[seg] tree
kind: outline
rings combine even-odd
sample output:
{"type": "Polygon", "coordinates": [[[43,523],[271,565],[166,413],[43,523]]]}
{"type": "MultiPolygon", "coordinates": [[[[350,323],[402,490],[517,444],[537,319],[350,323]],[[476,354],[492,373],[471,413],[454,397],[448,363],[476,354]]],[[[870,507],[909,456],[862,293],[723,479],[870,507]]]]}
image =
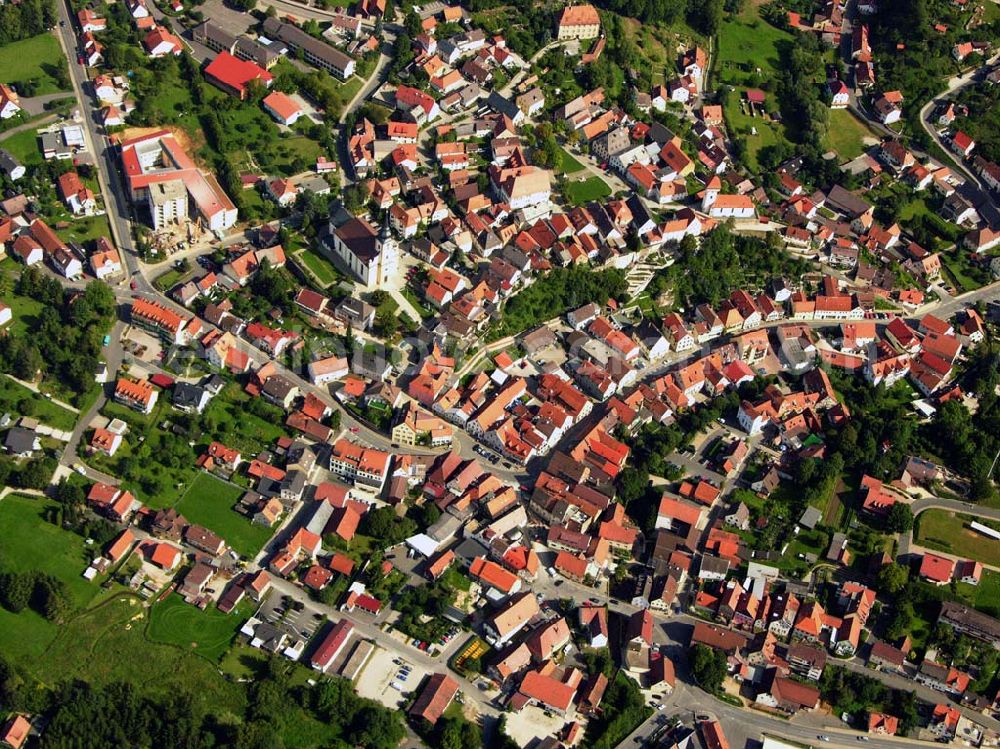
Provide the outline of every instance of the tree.
{"type": "Polygon", "coordinates": [[[723,0],[703,0],[697,12],[696,20],[699,30],[707,36],[713,36],[717,34],[722,23],[724,7],[723,0]]]}
{"type": "Polygon", "coordinates": [[[444,717],[439,720],[437,727],[438,739],[437,745],[444,749],[480,749],[482,745],[482,738],[479,727],[462,717],[444,717]]]}
{"type": "Polygon", "coordinates": [[[883,567],[880,571],[878,577],[878,586],[880,591],[890,594],[896,594],[905,588],[909,580],[909,572],[906,567],[897,563],[893,563],[883,567]]]}
{"type": "Polygon", "coordinates": [[[358,746],[371,747],[371,749],[391,749],[399,744],[405,734],[405,730],[400,719],[400,713],[391,711],[374,703],[369,703],[362,707],[357,713],[352,723],[351,742],[358,746]]]}
{"type": "Polygon", "coordinates": [[[618,481],[618,500],[627,508],[630,503],[635,500],[640,498],[644,495],[649,484],[649,474],[642,470],[637,468],[628,467],[619,474],[618,481]]]}
{"type": "Polygon", "coordinates": [[[900,502],[896,502],[891,507],[886,517],[885,526],[888,531],[894,533],[902,533],[911,531],[914,523],[914,517],[911,508],[907,505],[900,502]]]}
{"type": "Polygon", "coordinates": [[[23,343],[18,347],[13,364],[13,372],[15,376],[23,380],[33,381],[36,377],[43,366],[43,359],[37,347],[28,343],[23,343]]]}
{"type": "Polygon", "coordinates": [[[690,653],[692,675],[700,687],[706,691],[714,694],[720,691],[727,672],[726,657],[723,652],[697,643],[690,653]]]}
{"type": "Polygon", "coordinates": [[[21,613],[30,603],[34,587],[34,581],[31,574],[3,573],[0,577],[0,605],[12,613],[21,613]]]}
{"type": "Polygon", "coordinates": [[[362,532],[379,540],[386,546],[394,545],[412,534],[416,529],[416,524],[408,518],[399,518],[392,507],[384,506],[367,512],[362,521],[362,532]]]}
{"type": "Polygon", "coordinates": [[[60,580],[49,575],[40,575],[35,578],[35,583],[31,601],[32,607],[48,620],[58,623],[64,621],[72,607],[68,591],[65,584],[60,580]]]}

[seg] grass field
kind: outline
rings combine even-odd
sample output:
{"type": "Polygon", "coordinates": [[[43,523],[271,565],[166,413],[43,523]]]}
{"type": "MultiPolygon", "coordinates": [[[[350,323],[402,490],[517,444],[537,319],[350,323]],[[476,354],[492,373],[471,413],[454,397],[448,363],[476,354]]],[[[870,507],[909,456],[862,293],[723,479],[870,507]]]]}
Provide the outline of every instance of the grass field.
{"type": "Polygon", "coordinates": [[[45,514],[56,509],[57,503],[44,499],[9,495],[0,502],[0,536],[4,541],[0,546],[0,570],[19,572],[35,571],[50,574],[66,584],[76,606],[82,608],[88,605],[95,597],[99,589],[95,584],[84,579],[82,573],[91,560],[82,537],[49,522],[45,514]]]}
{"type": "Polygon", "coordinates": [[[1000,615],[1000,573],[989,570],[984,570],[979,585],[971,585],[964,583],[957,583],[957,595],[977,609],[985,610],[993,616],[1000,615]]]}
{"type": "Polygon", "coordinates": [[[778,49],[779,43],[792,41],[789,34],[772,26],[759,17],[758,8],[752,3],[740,16],[731,16],[724,21],[720,30],[718,42],[718,63],[715,69],[720,82],[736,85],[756,85],[757,68],[760,68],[760,77],[767,79],[777,75],[781,66],[778,49]]]}
{"type": "Polygon", "coordinates": [[[321,284],[328,286],[334,283],[338,280],[339,275],[333,265],[328,260],[309,248],[305,248],[294,257],[305,265],[321,284]]]}
{"type": "Polygon", "coordinates": [[[111,234],[109,223],[106,214],[69,220],[70,226],[56,232],[64,241],[82,244],[96,239],[102,236],[110,238],[111,234]]]}
{"type": "Polygon", "coordinates": [[[24,40],[7,44],[0,48],[0,82],[7,83],[24,81],[33,79],[37,81],[37,89],[33,94],[38,95],[54,93],[67,89],[58,85],[53,74],[59,66],[66,69],[66,63],[57,39],[50,33],[45,33],[24,40]]]}
{"type": "Polygon", "coordinates": [[[287,433],[282,426],[284,415],[277,407],[272,407],[275,415],[267,420],[246,410],[250,396],[243,392],[238,383],[230,383],[219,396],[213,399],[205,411],[207,417],[206,422],[214,425],[213,437],[222,441],[229,447],[240,450],[245,455],[256,454],[265,448],[272,445],[275,440],[287,433]]]}
{"type": "Polygon", "coordinates": [[[193,653],[189,648],[152,642],[146,631],[149,613],[133,595],[119,594],[110,600],[74,619],[59,629],[58,635],[42,657],[30,662],[15,659],[38,679],[49,684],[73,678],[85,679],[98,688],[113,681],[131,682],[144,694],[160,697],[175,695],[179,690],[191,694],[200,708],[227,714],[241,714],[245,706],[245,692],[241,686],[221,678],[216,665],[193,653]]]}
{"type": "Polygon", "coordinates": [[[0,139],[0,145],[25,166],[41,164],[44,159],[38,144],[38,137],[35,130],[29,129],[0,139]]]}
{"type": "Polygon", "coordinates": [[[734,136],[742,138],[746,144],[746,155],[745,159],[748,167],[755,172],[758,168],[757,155],[761,149],[785,140],[782,126],[771,122],[760,116],[752,117],[741,109],[740,100],[743,96],[744,89],[730,94],[724,98],[727,122],[734,136]],[[756,134],[752,133],[756,128],[756,134]]]}
{"type": "Polygon", "coordinates": [[[148,632],[150,639],[188,649],[215,662],[222,659],[245,617],[235,612],[229,615],[224,614],[213,607],[203,611],[186,603],[180,595],[174,593],[152,607],[148,632]]]}
{"type": "Polygon", "coordinates": [[[70,411],[37,394],[9,378],[5,376],[0,378],[0,411],[9,412],[13,415],[29,415],[48,425],[71,432],[77,420],[77,415],[70,411]],[[31,403],[26,409],[19,404],[26,401],[31,403]]]}
{"type": "MultiPolygon", "coordinates": [[[[740,16],[731,16],[722,24],[718,38],[717,58],[713,67],[713,84],[727,84],[737,89],[724,96],[725,115],[732,134],[744,138],[747,149],[747,166],[755,171],[757,167],[756,156],[761,149],[784,140],[783,126],[769,122],[761,117],[752,117],[742,111],[740,104],[746,88],[759,88],[765,81],[772,81],[778,77],[781,65],[779,51],[779,44],[792,40],[788,33],[775,28],[760,18],[757,6],[751,3],[740,16]],[[757,134],[751,135],[751,128],[756,128],[757,134]]],[[[773,92],[768,96],[773,106],[773,92]]]]}
{"type": "Polygon", "coordinates": [[[970,529],[967,525],[976,518],[966,515],[959,515],[943,510],[934,509],[923,512],[918,516],[914,535],[916,544],[953,554],[996,566],[1000,566],[1000,542],[970,529]]]}
{"type": "Polygon", "coordinates": [[[567,184],[564,191],[567,200],[574,206],[608,197],[611,193],[610,189],[603,179],[593,176],[585,180],[572,182],[567,184]]]}
{"type": "Polygon", "coordinates": [[[555,172],[565,174],[574,174],[584,169],[584,166],[572,155],[564,149],[559,149],[559,163],[556,165],[555,172]]]}
{"type": "Polygon", "coordinates": [[[857,157],[864,151],[864,138],[878,138],[869,128],[846,109],[830,110],[828,131],[824,143],[827,148],[836,152],[842,161],[848,161],[857,157]]]}
{"type": "Polygon", "coordinates": [[[252,559],[273,533],[271,529],[253,524],[246,518],[236,512],[233,508],[244,490],[229,484],[207,473],[199,473],[175,508],[191,522],[202,525],[218,534],[239,554],[252,559]]]}

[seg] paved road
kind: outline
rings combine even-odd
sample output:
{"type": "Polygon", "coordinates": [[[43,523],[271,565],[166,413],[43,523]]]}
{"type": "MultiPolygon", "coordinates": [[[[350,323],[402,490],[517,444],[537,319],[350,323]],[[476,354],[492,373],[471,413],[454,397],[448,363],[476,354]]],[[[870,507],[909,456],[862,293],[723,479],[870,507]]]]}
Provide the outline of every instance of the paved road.
{"type": "MultiPolygon", "coordinates": [[[[974,503],[937,497],[932,497],[914,501],[910,507],[915,517],[928,509],[938,509],[974,515],[983,518],[1000,520],[1000,509],[996,508],[984,507],[974,503]]],[[[912,553],[913,539],[913,530],[900,534],[899,556],[904,557],[912,553]]]]}
{"type": "MultiPolygon", "coordinates": [[[[65,473],[65,469],[73,467],[78,461],[80,444],[91,422],[107,402],[108,396],[108,391],[112,384],[108,383],[101,388],[99,396],[87,411],[79,417],[71,438],[64,448],[59,464],[64,470],[57,471],[53,478],[53,483],[57,482],[65,473]]],[[[121,336],[125,326],[123,322],[117,321],[110,332],[111,343],[102,349],[109,374],[113,382],[114,373],[120,368],[124,356],[124,352],[121,345],[121,336]]],[[[101,480],[107,483],[108,476],[95,470],[94,475],[99,475],[101,480]]],[[[112,483],[118,483],[117,479],[112,483]]]]}
{"type": "MultiPolygon", "coordinates": [[[[128,223],[129,207],[116,171],[113,150],[99,128],[84,91],[86,71],[76,64],[71,19],[65,4],[59,3],[59,14],[67,23],[59,35],[69,62],[74,92],[81,105],[88,145],[96,159],[101,188],[105,195],[114,235],[131,278],[137,283],[138,290],[175,309],[182,310],[152,288],[142,274],[132,241],[128,223]]],[[[810,740],[816,737],[816,729],[791,723],[762,714],[744,711],[712,699],[698,691],[681,686],[676,693],[675,704],[681,709],[703,709],[706,704],[730,726],[740,726],[758,734],[766,732],[810,740]]],[[[347,615],[327,607],[319,607],[332,616],[349,618],[363,636],[369,637],[388,649],[433,670],[445,670],[442,660],[403,645],[380,629],[366,615],[347,615]]],[[[593,596],[609,603],[608,597],[596,590],[566,582],[558,586],[554,580],[541,580],[537,589],[548,590],[552,597],[565,597],[568,593],[577,603],[593,596]]],[[[658,617],[657,642],[678,649],[684,641],[678,635],[689,626],[684,616],[658,617]]],[[[341,409],[342,424],[359,437],[375,445],[387,447],[388,438],[369,429],[341,409]]],[[[466,695],[483,715],[496,716],[497,710],[482,697],[474,684],[459,677],[466,695]]],[[[311,392],[339,408],[327,391],[313,386],[297,374],[279,366],[283,374],[291,379],[305,392],[311,392]]],[[[274,579],[277,591],[300,600],[309,599],[302,590],[289,581],[274,579]]],[[[73,460],[85,425],[89,420],[87,413],[78,426],[70,446],[64,454],[64,460],[73,460]]],[[[356,106],[375,90],[384,66],[378,67],[364,94],[350,104],[356,106]]],[[[271,0],[273,5],[309,18],[310,12],[280,0],[271,0]]],[[[254,363],[259,366],[271,360],[264,353],[247,346],[254,363]]],[[[611,609],[627,615],[635,610],[629,604],[611,602],[611,609]]],[[[900,745],[896,742],[872,740],[871,745],[881,748],[900,745]]],[[[463,437],[458,440],[463,454],[470,446],[463,437]]],[[[109,350],[109,370],[118,354],[109,350]]],[[[990,291],[981,291],[982,297],[996,293],[998,284],[990,291]]],[[[315,16],[328,17],[328,13],[314,9],[315,16]]],[[[128,293],[119,289],[119,299],[124,301],[128,293]]],[[[416,449],[411,452],[433,453],[438,451],[416,449]]],[[[912,682],[906,682],[905,688],[913,688],[912,682]]],[[[845,739],[854,735],[844,732],[845,739]]],[[[320,606],[314,602],[309,603],[314,608],[320,606]]]]}
{"type": "Polygon", "coordinates": [[[962,89],[982,79],[988,67],[999,58],[995,57],[986,62],[980,67],[959,76],[952,77],[947,83],[945,89],[921,108],[919,115],[920,122],[924,130],[933,141],[947,153],[952,155],[953,166],[969,180],[983,191],[988,198],[993,203],[992,196],[987,186],[981,180],[979,176],[965,165],[958,156],[954,155],[937,130],[930,122],[930,116],[940,104],[962,89]]]}
{"type": "MultiPolygon", "coordinates": [[[[443,672],[448,671],[445,660],[412,647],[407,646],[381,629],[370,615],[350,613],[313,601],[303,589],[284,579],[272,575],[272,584],[277,593],[290,596],[325,614],[333,620],[346,619],[353,624],[358,634],[375,642],[388,651],[397,655],[432,672],[443,672]]],[[[499,716],[499,712],[473,682],[454,672],[449,673],[458,682],[465,695],[465,701],[473,703],[481,716],[494,718],[499,716]]]]}
{"type": "Polygon", "coordinates": [[[351,114],[379,89],[386,81],[388,74],[388,68],[392,58],[390,53],[393,51],[397,37],[396,33],[383,25],[383,38],[380,49],[380,55],[375,68],[367,81],[346,106],[340,116],[341,121],[351,114]]]}
{"type": "Polygon", "coordinates": [[[78,64],[76,55],[72,52],[75,48],[74,27],[75,21],[64,0],[57,3],[58,14],[63,22],[58,30],[58,37],[68,62],[73,91],[79,103],[87,147],[95,160],[99,184],[105,199],[105,205],[114,241],[119,250],[128,277],[136,283],[137,289],[152,291],[152,287],[142,274],[126,216],[130,216],[130,209],[121,182],[118,177],[114,149],[101,129],[97,119],[97,113],[85,90],[88,80],[85,67],[78,64]]]}
{"type": "MultiPolygon", "coordinates": [[[[64,100],[72,97],[74,92],[68,91],[64,91],[51,94],[25,98],[20,99],[20,106],[30,115],[39,115],[45,113],[45,105],[51,102],[64,100]]],[[[13,131],[5,131],[4,136],[13,131]]],[[[33,125],[38,126],[37,121],[33,125]]]]}

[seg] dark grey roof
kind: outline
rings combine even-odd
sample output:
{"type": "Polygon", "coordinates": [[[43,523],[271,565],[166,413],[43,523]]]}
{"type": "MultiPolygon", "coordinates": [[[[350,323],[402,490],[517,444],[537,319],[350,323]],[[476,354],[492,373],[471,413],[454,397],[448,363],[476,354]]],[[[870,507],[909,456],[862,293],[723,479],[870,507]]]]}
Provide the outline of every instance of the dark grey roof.
{"type": "Polygon", "coordinates": [[[505,97],[495,91],[492,91],[486,101],[486,105],[497,112],[513,119],[522,114],[515,101],[505,97]]]}
{"type": "Polygon", "coordinates": [[[179,382],[174,385],[172,402],[175,405],[183,407],[198,407],[207,393],[205,389],[199,386],[184,382],[179,382]]]}
{"type": "Polygon", "coordinates": [[[21,165],[7,150],[0,148],[0,167],[5,173],[9,175],[17,168],[21,166],[21,165]]]}
{"type": "Polygon", "coordinates": [[[13,427],[7,433],[4,443],[5,448],[10,452],[14,454],[19,454],[32,452],[35,448],[36,433],[32,430],[21,427],[13,427]]]}
{"type": "Polygon", "coordinates": [[[263,25],[264,32],[267,36],[278,39],[286,44],[296,48],[300,48],[338,69],[344,70],[353,58],[341,51],[315,38],[292,24],[282,22],[274,18],[267,18],[263,25]]]}

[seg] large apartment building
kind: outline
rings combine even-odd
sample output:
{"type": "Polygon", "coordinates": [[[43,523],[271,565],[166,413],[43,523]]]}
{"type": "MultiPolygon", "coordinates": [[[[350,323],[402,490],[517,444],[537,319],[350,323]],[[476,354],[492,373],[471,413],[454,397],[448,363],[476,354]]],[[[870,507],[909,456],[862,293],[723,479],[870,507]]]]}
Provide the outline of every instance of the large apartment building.
{"type": "Polygon", "coordinates": [[[560,14],[557,25],[557,40],[578,39],[592,39],[598,37],[600,33],[600,19],[597,10],[592,4],[568,5],[560,14]]]}
{"type": "Polygon", "coordinates": [[[293,50],[301,51],[306,62],[314,66],[325,70],[342,79],[347,79],[355,73],[356,62],[352,57],[324,42],[313,37],[293,24],[282,22],[273,17],[264,21],[263,30],[268,37],[279,40],[293,50]]]}

